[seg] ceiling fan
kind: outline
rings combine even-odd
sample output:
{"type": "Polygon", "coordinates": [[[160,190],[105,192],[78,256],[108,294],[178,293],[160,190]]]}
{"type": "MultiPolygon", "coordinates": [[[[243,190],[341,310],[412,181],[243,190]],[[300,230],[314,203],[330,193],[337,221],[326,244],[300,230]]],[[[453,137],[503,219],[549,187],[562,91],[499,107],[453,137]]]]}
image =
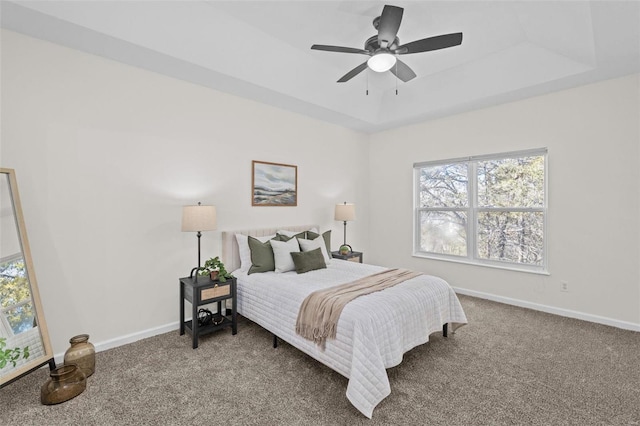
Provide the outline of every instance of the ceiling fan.
{"type": "Polygon", "coordinates": [[[348,81],[368,67],[377,72],[391,71],[398,79],[406,82],[416,77],[415,72],[397,57],[398,55],[411,54],[442,49],[459,45],[462,41],[462,32],[425,38],[401,45],[397,35],[403,15],[403,8],[389,5],[385,5],[381,15],[373,20],[373,27],[378,30],[378,34],[371,37],[365,42],[364,49],[336,46],[313,44],[310,49],[336,52],[361,54],[371,56],[368,60],[353,69],[337,81],[340,83],[348,81]]]}

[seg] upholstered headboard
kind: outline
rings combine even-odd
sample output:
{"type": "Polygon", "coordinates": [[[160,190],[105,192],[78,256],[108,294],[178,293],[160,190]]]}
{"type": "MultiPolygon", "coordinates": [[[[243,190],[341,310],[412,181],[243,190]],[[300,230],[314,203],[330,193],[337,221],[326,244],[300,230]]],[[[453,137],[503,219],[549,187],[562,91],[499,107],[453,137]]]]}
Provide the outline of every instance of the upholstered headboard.
{"type": "Polygon", "coordinates": [[[232,272],[240,267],[240,261],[239,250],[235,234],[241,234],[256,237],[265,236],[274,234],[279,230],[298,231],[302,231],[314,228],[319,229],[319,225],[303,225],[299,226],[285,226],[268,228],[246,229],[242,230],[226,231],[222,231],[222,259],[228,272],[232,272]]]}

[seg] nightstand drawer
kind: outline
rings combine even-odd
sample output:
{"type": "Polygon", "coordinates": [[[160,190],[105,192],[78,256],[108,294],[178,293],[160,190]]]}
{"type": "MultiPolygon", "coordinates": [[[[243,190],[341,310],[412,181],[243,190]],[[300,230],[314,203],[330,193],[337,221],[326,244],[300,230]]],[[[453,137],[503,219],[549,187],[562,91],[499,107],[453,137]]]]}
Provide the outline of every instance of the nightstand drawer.
{"type": "Polygon", "coordinates": [[[355,256],[357,257],[351,257],[346,260],[353,262],[360,263],[361,263],[360,256],[355,256]]]}
{"type": "Polygon", "coordinates": [[[200,298],[202,301],[219,297],[226,296],[230,295],[230,285],[219,286],[217,285],[210,288],[202,289],[200,298]]]}

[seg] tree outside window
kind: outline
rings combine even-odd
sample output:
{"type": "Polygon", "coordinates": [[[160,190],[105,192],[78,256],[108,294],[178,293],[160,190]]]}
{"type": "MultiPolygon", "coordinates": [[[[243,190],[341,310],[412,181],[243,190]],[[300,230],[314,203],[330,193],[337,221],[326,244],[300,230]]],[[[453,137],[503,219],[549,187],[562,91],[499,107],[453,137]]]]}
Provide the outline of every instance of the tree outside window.
{"type": "Polygon", "coordinates": [[[546,187],[546,150],[532,151],[414,164],[416,179],[416,234],[414,251],[415,255],[455,260],[461,260],[488,265],[513,267],[527,270],[542,271],[546,269],[545,245],[546,187]]]}
{"type": "Polygon", "coordinates": [[[31,300],[31,295],[25,267],[24,260],[20,258],[7,261],[0,263],[0,312],[2,316],[1,320],[7,324],[10,332],[15,335],[32,328],[35,317],[31,300]]]}

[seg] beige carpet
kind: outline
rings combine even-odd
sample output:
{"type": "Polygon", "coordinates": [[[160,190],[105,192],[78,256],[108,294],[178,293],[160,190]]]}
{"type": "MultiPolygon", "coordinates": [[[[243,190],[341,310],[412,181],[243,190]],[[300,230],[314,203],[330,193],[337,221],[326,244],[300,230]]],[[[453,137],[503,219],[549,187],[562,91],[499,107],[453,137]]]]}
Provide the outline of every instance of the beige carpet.
{"type": "Polygon", "coordinates": [[[43,425],[290,425],[640,425],[640,334],[468,297],[460,296],[470,323],[445,340],[439,333],[432,336],[432,341],[407,353],[402,364],[388,371],[393,392],[375,409],[372,420],[365,419],[346,399],[346,379],[285,343],[274,351],[270,334],[248,320],[241,320],[236,337],[227,329],[201,339],[200,348],[192,351],[189,337],[172,332],[97,354],[96,374],[89,378],[87,390],[76,398],[56,406],[42,406],[39,402],[39,389],[47,377],[47,370],[39,370],[0,390],[0,425],[43,425]]]}

